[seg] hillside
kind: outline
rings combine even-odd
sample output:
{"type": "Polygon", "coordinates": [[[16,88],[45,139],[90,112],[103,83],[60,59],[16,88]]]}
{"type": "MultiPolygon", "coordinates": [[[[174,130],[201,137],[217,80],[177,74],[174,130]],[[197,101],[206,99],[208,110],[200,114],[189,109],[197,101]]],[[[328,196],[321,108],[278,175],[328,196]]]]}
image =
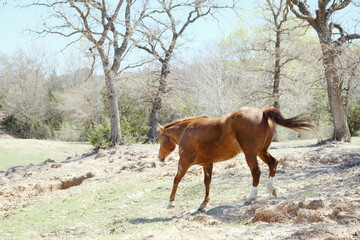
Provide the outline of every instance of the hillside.
{"type": "Polygon", "coordinates": [[[211,187],[211,201],[207,211],[201,213],[195,211],[204,198],[203,176],[202,169],[198,166],[192,167],[179,185],[175,208],[170,210],[166,209],[177,165],[177,150],[163,163],[157,162],[156,157],[159,145],[132,145],[86,154],[82,156],[61,161],[48,160],[43,163],[11,168],[0,172],[0,239],[196,239],[205,237],[213,239],[360,239],[360,146],[359,139],[354,138],[354,143],[316,145],[316,141],[295,141],[287,143],[273,143],[270,152],[280,160],[275,184],[280,190],[280,195],[277,199],[267,193],[265,187],[268,171],[266,166],[261,162],[260,167],[262,171],[258,200],[250,206],[243,206],[251,187],[251,175],[242,154],[234,159],[214,165],[214,172],[211,187]]]}

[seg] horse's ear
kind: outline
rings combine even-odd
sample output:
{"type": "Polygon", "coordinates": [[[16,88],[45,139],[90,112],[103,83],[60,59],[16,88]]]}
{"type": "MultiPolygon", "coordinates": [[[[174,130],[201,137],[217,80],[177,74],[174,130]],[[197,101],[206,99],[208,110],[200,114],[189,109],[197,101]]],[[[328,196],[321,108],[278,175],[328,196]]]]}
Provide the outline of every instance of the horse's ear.
{"type": "Polygon", "coordinates": [[[159,123],[158,122],[158,126],[162,133],[163,131],[164,133],[164,127],[159,123]]]}

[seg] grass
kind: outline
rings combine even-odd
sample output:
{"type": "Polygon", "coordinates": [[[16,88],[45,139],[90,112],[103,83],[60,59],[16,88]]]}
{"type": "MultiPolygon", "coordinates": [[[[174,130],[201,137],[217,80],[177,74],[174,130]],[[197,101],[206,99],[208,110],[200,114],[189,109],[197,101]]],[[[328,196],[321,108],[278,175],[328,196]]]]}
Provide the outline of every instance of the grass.
{"type": "MultiPolygon", "coordinates": [[[[84,184],[76,188],[72,188],[71,193],[64,191],[58,191],[33,200],[28,206],[14,210],[1,222],[0,239],[61,239],[65,236],[69,236],[73,239],[142,239],[148,235],[155,235],[157,239],[179,239],[172,236],[172,232],[184,226],[184,215],[194,212],[203,200],[204,194],[204,189],[202,177],[195,176],[181,182],[178,191],[175,209],[166,210],[172,179],[150,180],[138,174],[135,181],[134,176],[122,177],[120,182],[118,179],[111,182],[91,186],[84,184]]],[[[230,180],[217,180],[214,186],[213,199],[215,204],[219,202],[224,203],[224,196],[230,197],[231,201],[241,197],[236,195],[241,186],[234,187],[234,181],[231,185],[230,180]]],[[[205,227],[201,223],[192,222],[190,227],[205,227]]],[[[239,225],[223,224],[229,227],[238,229],[239,225]]],[[[214,226],[205,226],[211,228],[214,226]]]]}
{"type": "Polygon", "coordinates": [[[61,196],[60,194],[52,199],[43,198],[24,208],[15,210],[12,214],[1,223],[0,236],[12,239],[38,239],[42,237],[61,238],[62,232],[70,232],[74,236],[78,236],[78,239],[96,239],[100,235],[107,235],[110,239],[119,234],[131,229],[131,231],[140,228],[143,224],[146,230],[148,225],[156,224],[167,219],[171,219],[173,212],[167,212],[165,208],[167,196],[167,192],[162,190],[169,184],[165,183],[155,184],[151,182],[145,182],[137,183],[131,179],[118,183],[114,183],[105,187],[100,187],[96,189],[86,188],[80,188],[70,196],[61,196]],[[146,219],[143,217],[146,212],[146,219]]]}
{"type": "MultiPolygon", "coordinates": [[[[223,239],[241,239],[240,233],[252,228],[252,224],[244,225],[239,217],[239,222],[222,222],[218,224],[211,225],[191,219],[191,215],[203,200],[204,194],[203,176],[186,176],[179,186],[176,199],[176,207],[170,210],[166,209],[173,179],[172,177],[153,179],[145,174],[133,172],[127,175],[120,175],[109,181],[85,184],[66,190],[61,190],[35,198],[25,207],[6,212],[7,216],[0,216],[0,239],[137,239],[181,239],[182,236],[174,235],[186,231],[196,234],[196,229],[201,229],[202,233],[228,231],[228,235],[223,235],[223,239]]],[[[222,179],[214,177],[212,182],[210,210],[225,207],[231,212],[231,206],[242,204],[243,200],[248,194],[250,190],[249,177],[246,181],[233,177],[222,179]]],[[[75,150],[80,144],[50,142],[44,142],[38,145],[33,144],[42,142],[31,140],[32,142],[24,142],[22,153],[34,154],[33,149],[49,149],[53,147],[58,149],[46,151],[52,153],[52,160],[63,151],[75,150]],[[32,143],[33,147],[26,147],[26,143],[32,143]],[[64,147],[60,152],[60,146],[64,147]]],[[[260,189],[260,199],[266,197],[265,188],[266,178],[262,177],[260,189]]],[[[293,182],[288,179],[280,179],[276,183],[279,188],[293,182]]],[[[305,198],[308,192],[300,191],[294,198],[305,198]]],[[[304,182],[300,179],[295,182],[299,186],[303,186],[304,182]]],[[[3,145],[0,138],[0,152],[3,153],[3,145]]],[[[359,138],[355,138],[355,144],[359,144],[359,138]]],[[[62,158],[66,157],[71,153],[67,152],[62,158]]],[[[211,239],[212,234],[205,237],[211,239]]],[[[44,160],[49,157],[42,156],[44,160]]],[[[194,240],[197,235],[192,236],[194,240]]]]}
{"type": "Polygon", "coordinates": [[[360,145],[360,136],[356,136],[358,137],[352,137],[351,140],[352,143],[358,145],[360,145]]]}
{"type": "Polygon", "coordinates": [[[65,160],[67,157],[72,156],[70,157],[80,156],[84,153],[88,152],[92,150],[92,146],[87,143],[81,143],[63,142],[42,140],[26,139],[0,139],[0,171],[12,167],[22,165],[27,165],[31,163],[35,164],[50,159],[58,161],[65,160]]]}

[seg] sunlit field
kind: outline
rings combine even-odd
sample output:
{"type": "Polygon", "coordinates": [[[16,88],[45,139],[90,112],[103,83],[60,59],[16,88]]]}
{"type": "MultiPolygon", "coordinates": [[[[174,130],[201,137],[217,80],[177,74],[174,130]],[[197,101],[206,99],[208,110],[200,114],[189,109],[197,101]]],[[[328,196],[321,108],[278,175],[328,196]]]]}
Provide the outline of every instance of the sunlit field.
{"type": "Polygon", "coordinates": [[[64,160],[69,157],[73,157],[80,156],[85,153],[92,151],[92,147],[89,143],[66,142],[51,141],[45,140],[21,139],[0,139],[0,171],[12,167],[22,165],[34,164],[42,162],[48,159],[59,161],[64,160]]]}

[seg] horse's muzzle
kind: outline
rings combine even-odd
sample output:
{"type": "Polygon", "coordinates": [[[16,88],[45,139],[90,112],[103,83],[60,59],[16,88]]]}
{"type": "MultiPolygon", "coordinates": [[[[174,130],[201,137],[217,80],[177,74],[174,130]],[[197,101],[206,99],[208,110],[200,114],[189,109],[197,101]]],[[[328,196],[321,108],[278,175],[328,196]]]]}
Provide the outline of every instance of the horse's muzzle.
{"type": "Polygon", "coordinates": [[[165,159],[160,156],[160,153],[159,155],[158,153],[157,158],[160,162],[164,162],[165,159]]]}

